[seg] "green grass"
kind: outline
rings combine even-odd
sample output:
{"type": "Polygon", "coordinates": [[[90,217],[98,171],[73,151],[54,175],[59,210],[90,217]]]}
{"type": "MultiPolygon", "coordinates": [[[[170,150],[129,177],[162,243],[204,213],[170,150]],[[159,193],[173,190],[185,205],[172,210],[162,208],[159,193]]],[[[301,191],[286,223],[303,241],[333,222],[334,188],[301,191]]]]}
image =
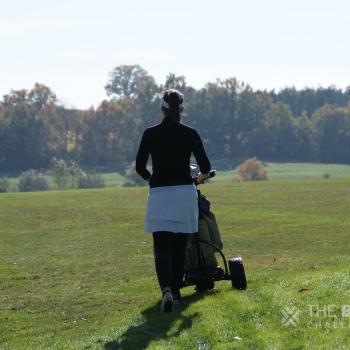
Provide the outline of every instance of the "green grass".
{"type": "Polygon", "coordinates": [[[243,292],[233,291],[228,281],[216,283],[216,292],[209,295],[196,294],[191,287],[184,289],[184,303],[172,314],[160,314],[159,309],[159,292],[154,270],[151,237],[142,233],[147,188],[121,188],[96,190],[56,191],[41,193],[18,193],[0,194],[0,350],[36,349],[131,349],[212,349],[216,350],[249,349],[350,349],[350,319],[341,316],[341,305],[350,304],[350,239],[350,179],[323,180],[290,180],[203,186],[202,190],[210,199],[221,227],[227,258],[240,253],[244,258],[248,279],[248,289],[243,292]],[[293,307],[300,311],[299,322],[294,326],[284,326],[282,310],[293,307]],[[326,316],[322,310],[330,307],[326,316]]]}
{"type": "MultiPolygon", "coordinates": [[[[329,174],[331,179],[344,178],[350,178],[350,165],[334,164],[304,163],[263,163],[267,171],[269,179],[273,180],[292,179],[322,179],[325,174],[329,174]]],[[[227,184],[239,181],[239,176],[236,170],[230,171],[217,171],[216,177],[211,180],[212,183],[227,184]]],[[[106,187],[112,188],[115,187],[122,187],[126,180],[126,178],[117,172],[111,173],[101,173],[102,176],[105,181],[106,187]]],[[[9,178],[11,186],[11,191],[18,191],[18,178],[9,178]]],[[[48,176],[50,189],[54,189],[56,186],[52,177],[48,176]]],[[[213,166],[215,167],[215,162],[213,162],[213,166]]]]}
{"type": "Polygon", "coordinates": [[[334,164],[305,163],[266,163],[266,169],[270,179],[318,179],[323,178],[324,174],[329,174],[331,178],[350,178],[350,165],[334,164]]]}

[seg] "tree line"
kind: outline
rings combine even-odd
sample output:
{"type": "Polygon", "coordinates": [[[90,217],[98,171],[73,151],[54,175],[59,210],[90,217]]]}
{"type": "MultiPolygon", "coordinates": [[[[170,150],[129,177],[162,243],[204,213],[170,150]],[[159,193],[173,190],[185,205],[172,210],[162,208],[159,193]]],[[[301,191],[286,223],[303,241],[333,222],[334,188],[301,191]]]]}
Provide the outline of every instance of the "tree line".
{"type": "Polygon", "coordinates": [[[163,84],[157,84],[154,78],[138,65],[124,65],[113,68],[105,87],[107,96],[98,107],[84,110],[72,110],[61,105],[50,88],[37,82],[31,90],[16,90],[4,96],[0,102],[0,173],[17,172],[29,169],[48,169],[53,158],[77,161],[82,167],[124,171],[134,159],[143,129],[161,121],[160,102],[164,88],[176,88],[185,94],[185,108],[183,122],[196,128],[202,137],[209,155],[214,162],[221,160],[228,163],[254,156],[269,161],[306,161],[340,163],[350,163],[350,87],[344,90],[333,87],[296,89],[292,87],[278,91],[256,90],[235,78],[210,82],[199,90],[187,85],[185,77],[169,74],[163,84]]]}

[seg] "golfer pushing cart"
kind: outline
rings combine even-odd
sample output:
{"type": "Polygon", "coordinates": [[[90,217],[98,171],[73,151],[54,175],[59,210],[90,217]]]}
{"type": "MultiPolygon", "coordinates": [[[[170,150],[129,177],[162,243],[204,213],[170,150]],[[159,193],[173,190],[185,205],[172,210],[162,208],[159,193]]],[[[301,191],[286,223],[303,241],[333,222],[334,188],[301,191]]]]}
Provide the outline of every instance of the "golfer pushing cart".
{"type": "Polygon", "coordinates": [[[149,182],[150,187],[148,196],[145,223],[145,231],[152,233],[156,271],[162,295],[161,311],[166,312],[172,311],[176,303],[180,302],[181,296],[180,289],[186,286],[195,285],[197,290],[207,290],[213,288],[215,281],[226,279],[231,279],[233,286],[238,289],[244,289],[246,285],[243,266],[240,258],[231,259],[227,262],[221,250],[223,245],[213,240],[215,236],[205,236],[204,224],[210,224],[215,218],[210,209],[210,203],[197,190],[196,185],[203,183],[205,179],[215,175],[215,171],[211,171],[211,165],[204,149],[202,141],[197,131],[181,122],[181,114],[183,110],[183,96],[179,91],[171,89],[165,91],[161,103],[161,110],[164,116],[162,122],[145,130],[141,140],[136,159],[136,172],[149,182]],[[198,165],[198,173],[191,176],[190,167],[190,160],[193,153],[198,165]],[[223,257],[224,269],[220,268],[216,261],[215,250],[223,257]],[[152,175],[146,166],[150,154],[152,158],[152,175]]]}

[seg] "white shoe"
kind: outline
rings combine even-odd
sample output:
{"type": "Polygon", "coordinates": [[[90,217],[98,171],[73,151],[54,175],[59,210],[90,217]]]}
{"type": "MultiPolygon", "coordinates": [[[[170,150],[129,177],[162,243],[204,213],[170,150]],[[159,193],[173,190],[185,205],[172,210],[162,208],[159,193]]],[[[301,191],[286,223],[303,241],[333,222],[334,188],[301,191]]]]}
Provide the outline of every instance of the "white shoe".
{"type": "Polygon", "coordinates": [[[161,311],[164,312],[172,312],[174,308],[174,303],[172,294],[170,288],[166,287],[168,288],[164,288],[162,292],[163,292],[163,296],[161,306],[161,311]]]}

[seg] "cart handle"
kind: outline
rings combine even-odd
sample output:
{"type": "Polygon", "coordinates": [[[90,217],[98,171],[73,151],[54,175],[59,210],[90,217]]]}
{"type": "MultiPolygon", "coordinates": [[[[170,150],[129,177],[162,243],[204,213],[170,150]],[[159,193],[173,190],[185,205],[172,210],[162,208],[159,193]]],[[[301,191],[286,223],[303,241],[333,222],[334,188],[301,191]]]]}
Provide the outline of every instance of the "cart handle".
{"type": "Polygon", "coordinates": [[[228,276],[229,275],[227,263],[226,259],[224,255],[220,249],[215,245],[207,241],[200,238],[194,238],[193,241],[196,242],[203,243],[208,245],[215,249],[218,253],[219,252],[222,258],[224,263],[225,272],[228,276]]]}

